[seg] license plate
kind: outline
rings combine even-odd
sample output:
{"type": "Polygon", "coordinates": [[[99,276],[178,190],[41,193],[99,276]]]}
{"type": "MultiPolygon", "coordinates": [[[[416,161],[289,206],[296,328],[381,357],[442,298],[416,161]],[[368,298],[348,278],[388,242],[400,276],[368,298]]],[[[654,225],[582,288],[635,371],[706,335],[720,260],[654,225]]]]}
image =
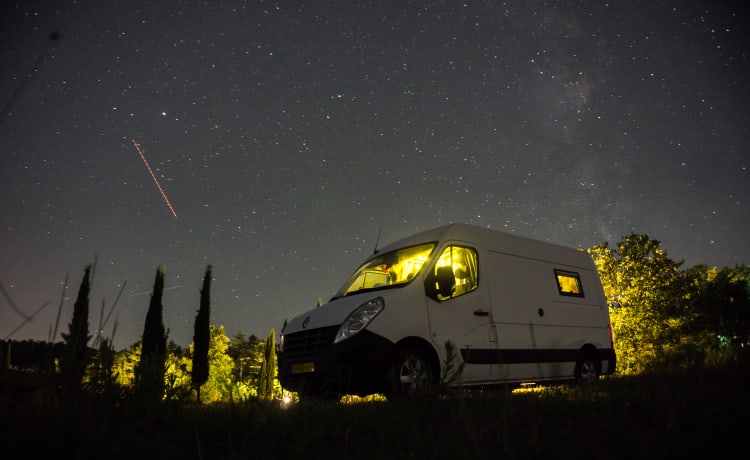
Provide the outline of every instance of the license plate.
{"type": "Polygon", "coordinates": [[[292,364],[292,374],[309,373],[315,372],[314,362],[307,362],[303,363],[292,364]]]}

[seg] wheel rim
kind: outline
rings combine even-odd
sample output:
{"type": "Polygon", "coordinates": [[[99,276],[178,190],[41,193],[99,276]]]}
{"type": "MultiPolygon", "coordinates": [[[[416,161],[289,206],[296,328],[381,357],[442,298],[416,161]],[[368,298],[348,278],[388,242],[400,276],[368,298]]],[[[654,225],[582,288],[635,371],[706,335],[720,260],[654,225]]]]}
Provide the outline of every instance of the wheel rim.
{"type": "Polygon", "coordinates": [[[581,380],[586,381],[592,381],[596,378],[597,374],[596,368],[593,362],[588,360],[581,363],[581,370],[580,374],[581,380]]]}
{"type": "Polygon", "coordinates": [[[399,378],[401,390],[406,394],[413,394],[428,387],[429,376],[426,368],[426,364],[421,360],[415,357],[410,357],[404,361],[400,367],[399,378]]]}

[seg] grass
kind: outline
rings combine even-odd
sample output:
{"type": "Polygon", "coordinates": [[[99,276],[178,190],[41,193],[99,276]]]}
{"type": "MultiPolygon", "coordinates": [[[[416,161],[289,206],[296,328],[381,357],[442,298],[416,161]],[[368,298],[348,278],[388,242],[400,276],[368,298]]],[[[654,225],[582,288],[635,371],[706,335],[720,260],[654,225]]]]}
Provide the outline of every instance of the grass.
{"type": "Polygon", "coordinates": [[[258,458],[289,459],[306,458],[345,459],[551,459],[630,459],[696,457],[721,458],[746,449],[745,427],[750,411],[747,384],[750,371],[746,366],[604,379],[590,386],[563,385],[522,392],[496,391],[457,392],[399,403],[379,402],[340,404],[329,402],[303,403],[284,409],[279,404],[254,401],[230,404],[194,405],[168,403],[146,409],[126,400],[116,406],[91,398],[65,409],[54,402],[42,400],[23,401],[7,398],[0,399],[0,420],[7,422],[2,430],[3,458],[67,456],[71,458],[250,459],[258,458]]]}

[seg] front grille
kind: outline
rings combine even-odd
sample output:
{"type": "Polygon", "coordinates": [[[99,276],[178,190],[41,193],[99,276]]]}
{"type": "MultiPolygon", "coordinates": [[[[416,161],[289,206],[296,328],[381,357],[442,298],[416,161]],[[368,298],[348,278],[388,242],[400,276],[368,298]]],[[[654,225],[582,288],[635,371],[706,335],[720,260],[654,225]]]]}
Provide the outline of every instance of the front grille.
{"type": "Polygon", "coordinates": [[[339,326],[326,327],[303,331],[284,336],[284,354],[291,359],[324,353],[332,345],[339,328],[339,326]]]}

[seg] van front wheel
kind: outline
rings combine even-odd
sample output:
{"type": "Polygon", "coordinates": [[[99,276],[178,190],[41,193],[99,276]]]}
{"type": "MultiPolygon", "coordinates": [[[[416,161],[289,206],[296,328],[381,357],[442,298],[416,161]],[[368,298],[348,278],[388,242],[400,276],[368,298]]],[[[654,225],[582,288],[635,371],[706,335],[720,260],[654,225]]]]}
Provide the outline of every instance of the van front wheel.
{"type": "Polygon", "coordinates": [[[434,372],[430,364],[429,358],[425,352],[417,347],[408,346],[398,349],[392,359],[388,368],[387,382],[388,386],[387,397],[390,399],[398,399],[411,398],[420,395],[426,394],[431,391],[434,380],[434,372]]]}

